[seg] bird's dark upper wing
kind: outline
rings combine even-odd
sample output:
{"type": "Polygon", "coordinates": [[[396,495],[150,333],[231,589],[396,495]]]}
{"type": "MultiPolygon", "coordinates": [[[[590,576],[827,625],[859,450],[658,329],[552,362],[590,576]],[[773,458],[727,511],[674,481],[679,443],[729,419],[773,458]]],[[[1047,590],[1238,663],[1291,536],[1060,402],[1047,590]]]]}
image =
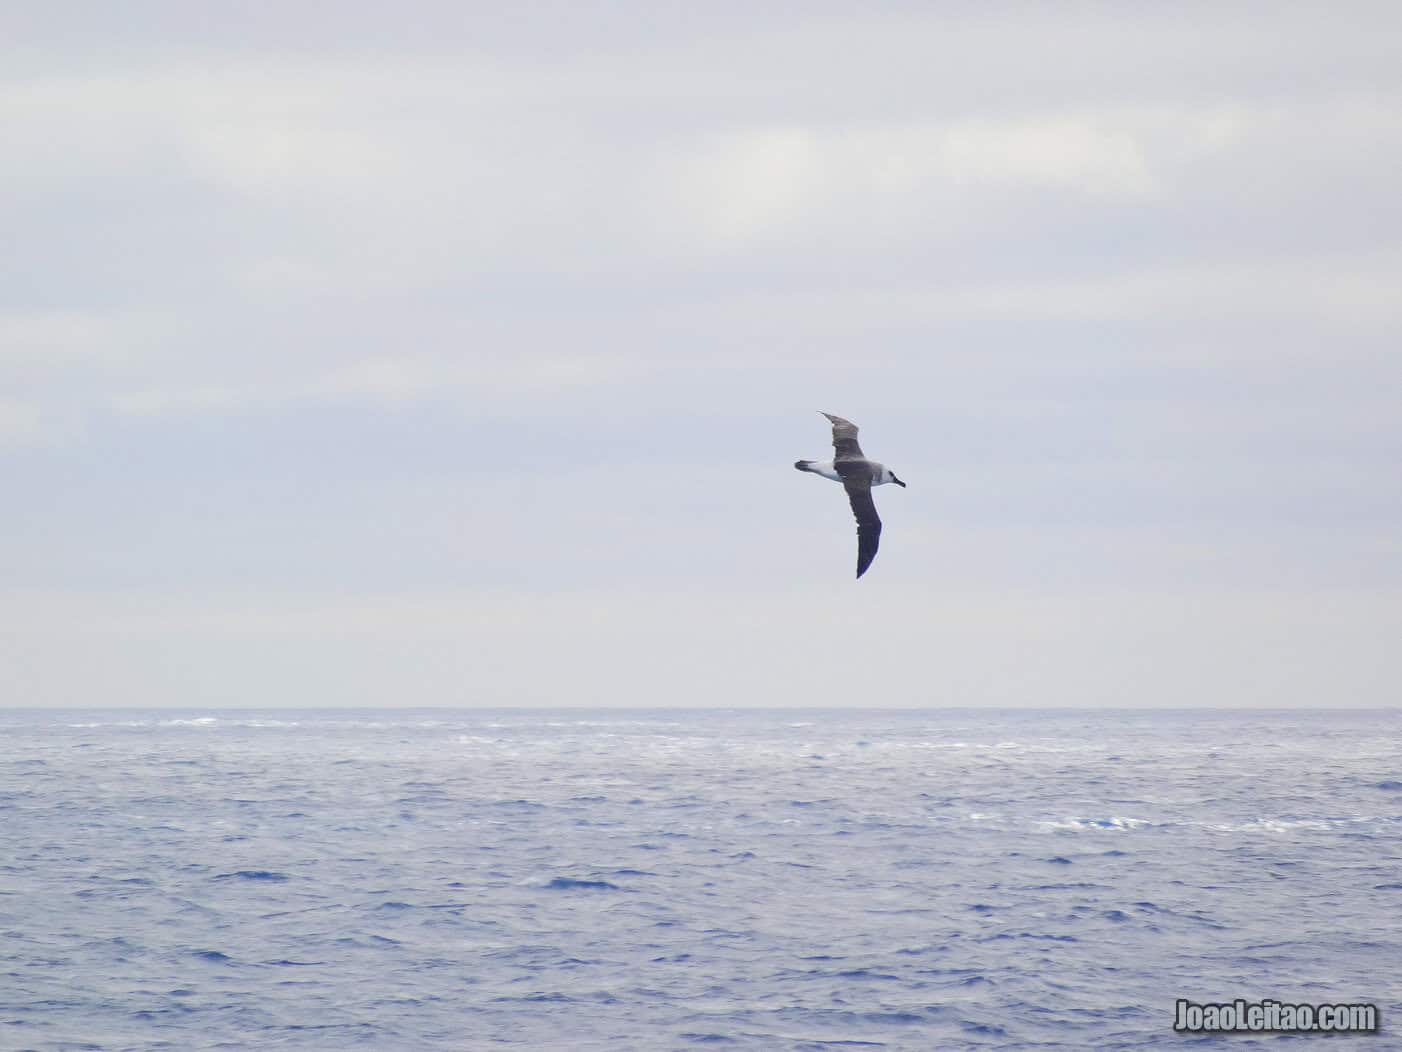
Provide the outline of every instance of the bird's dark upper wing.
{"type": "Polygon", "coordinates": [[[835,459],[864,458],[863,453],[857,439],[858,427],[843,418],[823,413],[832,422],[832,440],[836,454],[835,459]]]}
{"type": "Polygon", "coordinates": [[[858,543],[857,577],[860,578],[874,560],[878,549],[882,525],[874,504],[869,478],[846,478],[844,484],[857,523],[858,543]]]}

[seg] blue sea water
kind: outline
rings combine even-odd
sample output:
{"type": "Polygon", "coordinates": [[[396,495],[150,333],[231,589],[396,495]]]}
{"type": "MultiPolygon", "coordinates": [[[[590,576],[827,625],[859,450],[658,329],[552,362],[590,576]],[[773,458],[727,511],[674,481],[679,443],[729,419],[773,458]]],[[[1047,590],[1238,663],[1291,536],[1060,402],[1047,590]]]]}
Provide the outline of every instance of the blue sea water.
{"type": "Polygon", "coordinates": [[[0,1049],[103,1049],[1093,1049],[1318,1043],[1322,1037],[1190,1037],[1172,1033],[1174,999],[1379,1003],[1384,1038],[1329,1038],[1330,1047],[1402,1047],[1402,862],[1402,712],[801,711],[8,711],[0,711],[0,1049]]]}

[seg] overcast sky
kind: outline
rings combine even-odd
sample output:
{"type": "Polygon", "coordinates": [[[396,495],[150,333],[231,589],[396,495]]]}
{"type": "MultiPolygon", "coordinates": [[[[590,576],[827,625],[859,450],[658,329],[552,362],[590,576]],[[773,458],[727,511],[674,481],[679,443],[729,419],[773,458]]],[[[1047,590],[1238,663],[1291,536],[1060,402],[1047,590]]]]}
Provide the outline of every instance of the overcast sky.
{"type": "Polygon", "coordinates": [[[26,2],[0,4],[0,457],[7,496],[0,550],[0,644],[8,705],[934,705],[1397,705],[1402,684],[1402,13],[1395,4],[621,4],[26,2]],[[864,447],[910,484],[876,491],[886,530],[873,570],[855,582],[855,530],[841,489],[790,464],[831,455],[821,408],[859,423],[864,447]]]}

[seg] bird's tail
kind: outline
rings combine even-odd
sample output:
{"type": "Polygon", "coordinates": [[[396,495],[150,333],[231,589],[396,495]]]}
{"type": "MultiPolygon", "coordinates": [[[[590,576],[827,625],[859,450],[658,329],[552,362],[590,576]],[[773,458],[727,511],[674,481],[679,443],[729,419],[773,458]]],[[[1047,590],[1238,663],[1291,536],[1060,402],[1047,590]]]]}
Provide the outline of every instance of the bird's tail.
{"type": "Polygon", "coordinates": [[[806,472],[811,470],[811,465],[815,462],[807,460],[799,460],[794,463],[794,466],[797,470],[806,472]]]}

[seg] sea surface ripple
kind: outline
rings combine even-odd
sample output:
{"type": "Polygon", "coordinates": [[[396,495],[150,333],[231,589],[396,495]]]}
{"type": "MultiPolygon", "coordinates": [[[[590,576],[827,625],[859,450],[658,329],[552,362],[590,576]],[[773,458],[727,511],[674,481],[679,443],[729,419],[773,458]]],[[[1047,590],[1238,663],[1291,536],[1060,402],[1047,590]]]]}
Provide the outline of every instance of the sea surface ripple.
{"type": "MultiPolygon", "coordinates": [[[[349,1049],[1099,1049],[1216,1046],[1224,1039],[1173,1034],[1174,999],[1378,1003],[1386,1035],[1402,1010],[1402,712],[1219,711],[325,710],[0,712],[0,1050],[349,1049]]],[[[1319,1039],[1239,1035],[1226,1039],[1234,1049],[1319,1039]]]]}

